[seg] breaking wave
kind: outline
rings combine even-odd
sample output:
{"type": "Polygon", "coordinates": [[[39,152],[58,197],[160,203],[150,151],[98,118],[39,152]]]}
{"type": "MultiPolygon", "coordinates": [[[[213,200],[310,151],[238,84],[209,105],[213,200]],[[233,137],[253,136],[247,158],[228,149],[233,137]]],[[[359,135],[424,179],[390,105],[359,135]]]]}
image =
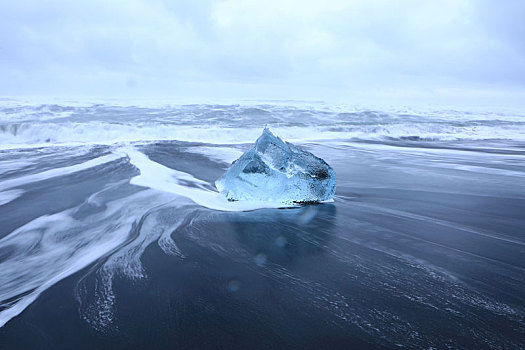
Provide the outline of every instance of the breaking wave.
{"type": "Polygon", "coordinates": [[[251,143],[258,135],[262,127],[268,125],[283,138],[295,142],[331,139],[358,139],[371,140],[394,139],[414,141],[425,140],[477,140],[500,139],[525,141],[525,117],[515,113],[478,113],[454,111],[449,110],[421,112],[399,110],[384,112],[337,107],[303,107],[266,105],[250,106],[228,105],[200,105],[147,108],[98,105],[86,106],[33,105],[0,106],[0,145],[4,148],[11,148],[53,145],[88,144],[110,144],[122,142],[170,140],[223,144],[251,143]]]}

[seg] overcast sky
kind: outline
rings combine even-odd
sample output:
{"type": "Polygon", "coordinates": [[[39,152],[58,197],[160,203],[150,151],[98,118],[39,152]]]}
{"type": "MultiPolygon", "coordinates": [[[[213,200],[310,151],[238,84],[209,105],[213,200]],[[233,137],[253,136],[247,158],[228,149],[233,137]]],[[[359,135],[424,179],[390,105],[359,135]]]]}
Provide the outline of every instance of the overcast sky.
{"type": "Polygon", "coordinates": [[[348,0],[344,1],[266,0],[188,0],[170,1],[166,0],[80,1],[0,0],[0,96],[30,95],[106,97],[136,96],[153,97],[158,96],[299,99],[318,99],[337,98],[347,100],[364,98],[419,99],[436,99],[463,96],[473,99],[525,100],[525,0],[444,0],[434,1],[348,0]]]}

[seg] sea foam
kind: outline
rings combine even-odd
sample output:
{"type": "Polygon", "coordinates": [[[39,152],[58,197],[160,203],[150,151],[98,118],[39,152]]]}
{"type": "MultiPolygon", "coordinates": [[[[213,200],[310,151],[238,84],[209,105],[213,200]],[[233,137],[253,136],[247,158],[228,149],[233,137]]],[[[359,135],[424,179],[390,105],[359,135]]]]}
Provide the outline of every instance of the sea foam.
{"type": "Polygon", "coordinates": [[[223,211],[246,211],[264,208],[274,208],[293,207],[296,205],[267,201],[253,201],[231,202],[219,193],[210,188],[208,183],[196,178],[189,174],[172,169],[151,160],[144,154],[131,147],[118,149],[117,154],[127,155],[134,166],[139,169],[140,175],[133,177],[130,181],[131,184],[150,188],[190,198],[195,203],[211,209],[223,211]]]}

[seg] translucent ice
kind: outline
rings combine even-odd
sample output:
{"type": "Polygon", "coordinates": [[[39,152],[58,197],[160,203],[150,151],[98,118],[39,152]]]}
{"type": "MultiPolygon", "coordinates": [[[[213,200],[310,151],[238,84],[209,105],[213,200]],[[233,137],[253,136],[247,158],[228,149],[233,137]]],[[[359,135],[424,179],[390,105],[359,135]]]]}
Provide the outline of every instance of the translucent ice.
{"type": "Polygon", "coordinates": [[[265,128],[262,134],[251,148],[232,164],[225,174],[215,182],[217,189],[231,201],[244,200],[260,200],[287,203],[315,202],[324,201],[332,198],[336,188],[336,176],[334,171],[325,161],[302,149],[290,143],[285,142],[271,133],[269,129],[265,128]]]}

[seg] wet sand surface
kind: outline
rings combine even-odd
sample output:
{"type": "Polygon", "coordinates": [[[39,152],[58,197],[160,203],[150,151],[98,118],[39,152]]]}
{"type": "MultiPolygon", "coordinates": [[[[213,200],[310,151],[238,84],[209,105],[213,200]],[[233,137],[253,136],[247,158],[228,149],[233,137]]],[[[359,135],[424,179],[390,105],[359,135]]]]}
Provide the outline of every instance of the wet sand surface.
{"type": "MultiPolygon", "coordinates": [[[[140,171],[124,156],[84,169],[17,186],[21,195],[0,207],[0,276],[2,280],[0,316],[13,305],[23,305],[24,297],[35,293],[32,301],[0,328],[0,349],[118,349],[141,348],[257,349],[282,348],[310,349],[455,348],[500,349],[525,347],[525,145],[513,142],[497,148],[484,141],[460,144],[412,140],[386,142],[339,141],[303,144],[305,148],[326,160],[337,172],[337,190],[334,202],[293,208],[230,212],[218,211],[197,205],[190,198],[128,183],[140,171]],[[7,299],[11,290],[20,291],[7,299]]],[[[159,142],[134,147],[155,162],[213,184],[229,163],[196,150],[215,145],[178,142],[159,142]]],[[[21,162],[16,176],[46,171],[46,156],[54,153],[44,148],[39,154],[10,151],[1,155],[0,161],[21,162]],[[32,162],[32,169],[21,161],[32,162]]],[[[117,153],[114,146],[73,149],[59,159],[62,168],[117,153]]],[[[248,145],[221,145],[241,153],[248,145]]],[[[2,181],[15,177],[14,173],[0,174],[2,181]]]]}

